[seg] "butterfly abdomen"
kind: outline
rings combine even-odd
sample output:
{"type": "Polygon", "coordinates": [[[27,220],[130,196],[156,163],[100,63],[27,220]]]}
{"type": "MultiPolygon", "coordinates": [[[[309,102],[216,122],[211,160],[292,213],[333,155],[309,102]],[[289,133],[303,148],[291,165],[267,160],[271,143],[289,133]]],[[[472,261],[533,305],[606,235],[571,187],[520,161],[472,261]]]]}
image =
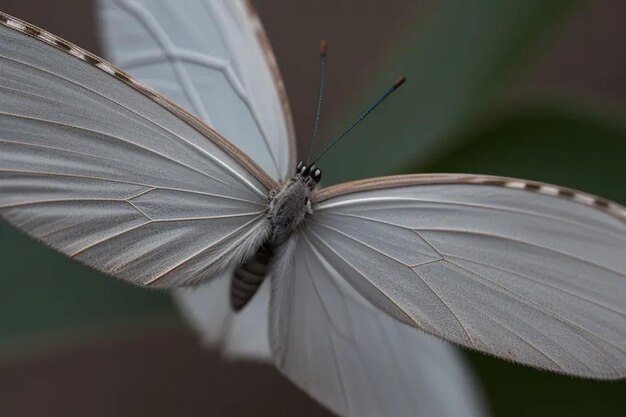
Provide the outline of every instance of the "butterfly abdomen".
{"type": "Polygon", "coordinates": [[[273,253],[269,242],[265,242],[258,250],[255,255],[238,268],[235,271],[231,282],[230,295],[231,306],[234,311],[240,311],[251,299],[255,294],[265,278],[268,272],[269,266],[273,253]]]}

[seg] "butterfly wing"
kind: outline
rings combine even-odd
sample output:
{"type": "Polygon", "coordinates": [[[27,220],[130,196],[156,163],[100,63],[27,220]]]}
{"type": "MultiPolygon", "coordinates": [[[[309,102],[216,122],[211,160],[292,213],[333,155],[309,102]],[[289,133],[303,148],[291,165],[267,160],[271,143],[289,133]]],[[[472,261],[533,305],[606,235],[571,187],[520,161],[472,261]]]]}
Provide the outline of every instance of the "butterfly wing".
{"type": "Polygon", "coordinates": [[[314,240],[311,230],[305,226],[305,230],[297,233],[289,242],[286,256],[292,261],[281,271],[272,276],[272,300],[270,321],[272,350],[277,368],[301,388],[337,414],[345,416],[474,416],[486,415],[477,386],[457,349],[448,343],[398,322],[376,308],[347,282],[343,275],[342,265],[337,265],[314,240]]]}
{"type": "Polygon", "coordinates": [[[227,138],[255,160],[273,179],[280,180],[292,174],[295,168],[295,145],[293,124],[282,79],[264,31],[251,5],[246,1],[188,1],[183,5],[166,0],[100,0],[98,14],[105,48],[112,62],[181,105],[227,138]]]}
{"type": "Polygon", "coordinates": [[[129,76],[96,57],[46,32],[6,15],[0,15],[0,214],[17,227],[71,257],[136,285],[164,287],[185,285],[208,279],[214,272],[227,267],[234,258],[241,256],[264,237],[266,226],[264,218],[267,190],[276,184],[258,166],[215,132],[158,94],[137,84],[129,76]]]}
{"type": "Polygon", "coordinates": [[[207,283],[194,287],[178,289],[173,292],[174,298],[182,314],[198,334],[205,345],[209,348],[217,348],[222,355],[232,360],[238,360],[243,359],[264,362],[271,362],[268,332],[270,285],[269,279],[263,282],[255,295],[244,309],[236,313],[232,309],[229,296],[233,270],[229,270],[207,283]]]}
{"type": "MultiPolygon", "coordinates": [[[[167,0],[134,1],[126,0],[100,0],[98,4],[98,16],[101,36],[107,55],[114,63],[178,103],[223,134],[249,155],[277,181],[293,173],[296,153],[293,124],[282,79],[265,33],[251,5],[246,1],[187,1],[183,7],[167,0]]],[[[223,276],[196,288],[174,291],[174,296],[183,313],[209,346],[220,346],[223,353],[232,358],[241,357],[270,360],[267,324],[270,291],[262,288],[247,307],[239,314],[234,314],[229,304],[231,271],[227,271],[223,276]]]]}
{"type": "MultiPolygon", "coordinates": [[[[512,361],[565,374],[602,379],[620,379],[626,376],[626,209],[614,203],[589,195],[549,185],[495,177],[452,175],[414,175],[374,179],[331,187],[320,192],[314,213],[302,234],[312,254],[331,271],[336,280],[397,321],[459,344],[512,361]]],[[[274,353],[283,371],[296,380],[303,374],[309,347],[303,346],[306,340],[303,322],[288,317],[301,317],[315,300],[308,301],[303,294],[300,299],[287,302],[287,295],[278,294],[272,302],[276,312],[272,317],[274,353]]],[[[282,276],[281,286],[297,286],[297,277],[282,276]]],[[[323,273],[313,274],[321,281],[323,273]]]]}

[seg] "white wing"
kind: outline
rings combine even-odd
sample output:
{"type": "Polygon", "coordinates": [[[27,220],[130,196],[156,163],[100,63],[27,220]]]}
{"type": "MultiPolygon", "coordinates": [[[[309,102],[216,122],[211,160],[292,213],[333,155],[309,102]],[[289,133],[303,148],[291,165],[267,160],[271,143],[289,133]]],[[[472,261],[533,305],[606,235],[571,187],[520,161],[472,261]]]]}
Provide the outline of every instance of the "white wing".
{"type": "Polygon", "coordinates": [[[260,166],[276,180],[281,180],[293,174],[296,152],[291,116],[282,80],[264,31],[251,6],[244,0],[219,0],[175,2],[167,0],[100,0],[98,15],[105,49],[112,62],[184,107],[218,131],[255,160],[260,166]]]}
{"type": "Polygon", "coordinates": [[[336,260],[323,252],[324,248],[314,241],[307,225],[290,243],[295,246],[290,267],[272,277],[271,336],[272,349],[277,368],[304,390],[333,411],[343,416],[474,416],[485,415],[481,397],[471,376],[458,352],[452,345],[398,322],[375,308],[347,283],[344,277],[343,266],[335,264],[336,260]]]}
{"type": "Polygon", "coordinates": [[[238,360],[242,359],[266,362],[271,362],[268,332],[270,287],[269,279],[265,280],[255,295],[244,309],[235,314],[230,304],[230,288],[232,276],[232,269],[207,283],[199,286],[176,290],[173,294],[178,306],[186,320],[190,323],[200,336],[204,344],[210,348],[218,348],[221,354],[231,360],[238,360]]]}
{"type": "MultiPolygon", "coordinates": [[[[287,177],[293,172],[296,152],[293,126],[284,86],[275,60],[263,29],[251,6],[246,1],[186,1],[184,5],[164,0],[99,0],[98,15],[101,36],[107,55],[114,63],[177,102],[215,128],[250,156],[277,180],[287,177]]],[[[221,278],[198,287],[175,292],[175,298],[182,311],[208,345],[219,345],[226,355],[270,360],[267,335],[267,316],[256,310],[268,311],[269,297],[267,291],[260,291],[241,314],[234,314],[228,302],[231,272],[221,278]]]]}
{"type": "MultiPolygon", "coordinates": [[[[399,321],[459,344],[520,363],[571,375],[603,379],[617,379],[626,377],[626,210],[619,205],[585,194],[548,185],[494,177],[439,175],[415,175],[368,180],[322,190],[306,231],[307,240],[343,281],[371,303],[399,321]]],[[[297,342],[289,340],[288,350],[294,349],[297,342]]]]}
{"type": "Polygon", "coordinates": [[[126,75],[97,58],[39,29],[5,15],[0,16],[0,214],[13,224],[71,257],[118,277],[139,285],[165,286],[184,285],[210,278],[211,274],[245,252],[265,235],[266,223],[263,219],[268,188],[276,185],[260,169],[216,133],[157,94],[138,85],[126,75]]]}

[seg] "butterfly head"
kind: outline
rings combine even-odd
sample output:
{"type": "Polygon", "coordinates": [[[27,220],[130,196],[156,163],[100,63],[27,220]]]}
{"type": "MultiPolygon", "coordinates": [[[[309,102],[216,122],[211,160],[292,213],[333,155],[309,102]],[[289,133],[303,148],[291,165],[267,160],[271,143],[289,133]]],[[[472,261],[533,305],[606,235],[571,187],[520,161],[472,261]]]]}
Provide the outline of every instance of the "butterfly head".
{"type": "Polygon", "coordinates": [[[320,182],[322,174],[320,169],[313,164],[309,166],[304,161],[300,161],[296,169],[295,178],[304,180],[309,186],[312,189],[320,182]]]}

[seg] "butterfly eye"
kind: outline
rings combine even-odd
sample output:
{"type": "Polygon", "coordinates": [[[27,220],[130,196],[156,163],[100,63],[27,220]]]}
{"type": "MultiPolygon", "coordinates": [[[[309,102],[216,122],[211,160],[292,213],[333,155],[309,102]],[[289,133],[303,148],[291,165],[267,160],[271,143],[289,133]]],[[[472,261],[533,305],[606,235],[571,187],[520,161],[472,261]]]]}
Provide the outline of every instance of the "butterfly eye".
{"type": "Polygon", "coordinates": [[[321,179],[321,170],[316,168],[317,169],[312,170],[311,177],[315,182],[315,183],[319,183],[321,179]]]}
{"type": "Polygon", "coordinates": [[[309,177],[316,183],[318,183],[321,178],[321,171],[317,168],[315,164],[312,164],[309,168],[309,177]]]}
{"type": "Polygon", "coordinates": [[[296,168],[296,172],[295,172],[296,174],[300,173],[301,169],[306,166],[304,161],[300,161],[297,166],[296,168]]]}
{"type": "Polygon", "coordinates": [[[304,177],[308,176],[309,172],[309,167],[306,166],[304,162],[301,162],[298,166],[297,173],[304,177]]]}

